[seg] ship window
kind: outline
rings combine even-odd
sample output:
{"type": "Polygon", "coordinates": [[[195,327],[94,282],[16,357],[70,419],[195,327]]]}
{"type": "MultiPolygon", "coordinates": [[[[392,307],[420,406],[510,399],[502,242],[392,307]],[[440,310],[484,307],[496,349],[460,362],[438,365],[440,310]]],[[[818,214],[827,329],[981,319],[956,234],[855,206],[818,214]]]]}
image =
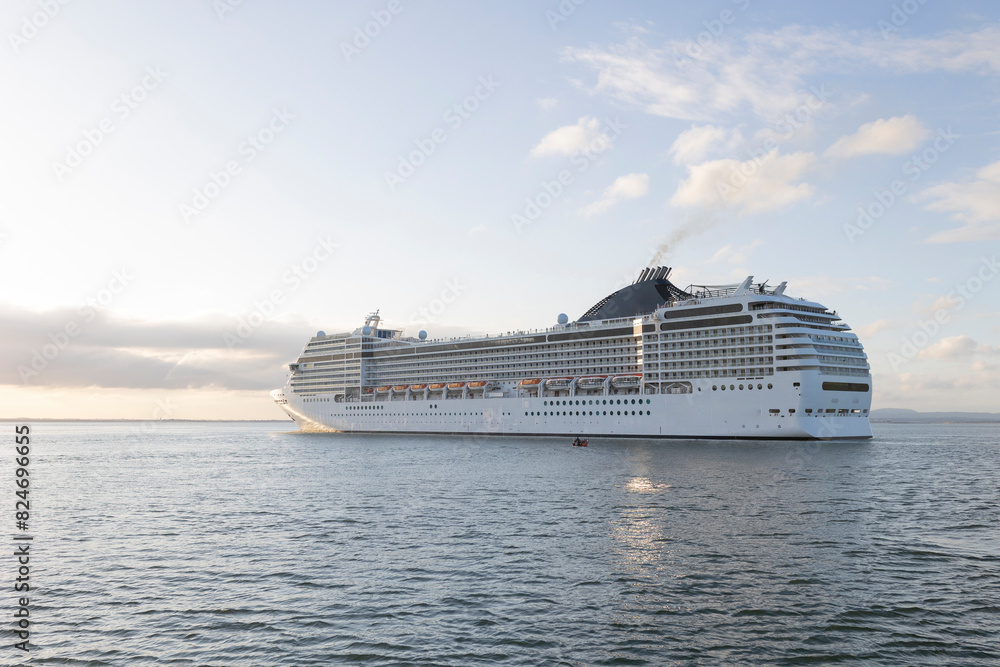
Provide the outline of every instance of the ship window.
{"type": "Polygon", "coordinates": [[[773,387],[772,383],[768,383],[767,387],[769,388],[767,389],[772,389],[773,387]]]}
{"type": "Polygon", "coordinates": [[[729,387],[730,390],[735,390],[735,386],[731,384],[729,387]]]}
{"type": "Polygon", "coordinates": [[[648,404],[652,403],[651,402],[651,399],[648,399],[647,397],[646,402],[648,404]]]}
{"type": "Polygon", "coordinates": [[[619,416],[621,415],[621,411],[617,411],[617,415],[619,416]]]}
{"type": "Polygon", "coordinates": [[[634,416],[636,415],[634,414],[636,414],[634,410],[633,410],[631,414],[634,416]]]}
{"type": "Polygon", "coordinates": [[[744,385],[742,384],[740,384],[739,387],[740,390],[743,390],[744,389],[744,385]]]}
{"type": "Polygon", "coordinates": [[[805,413],[810,414],[814,411],[811,409],[805,409],[805,413]]]}
{"type": "Polygon", "coordinates": [[[651,415],[651,412],[649,411],[646,412],[647,415],[651,415]]]}
{"type": "Polygon", "coordinates": [[[763,388],[761,384],[758,384],[757,386],[758,390],[761,390],[763,388]]]}

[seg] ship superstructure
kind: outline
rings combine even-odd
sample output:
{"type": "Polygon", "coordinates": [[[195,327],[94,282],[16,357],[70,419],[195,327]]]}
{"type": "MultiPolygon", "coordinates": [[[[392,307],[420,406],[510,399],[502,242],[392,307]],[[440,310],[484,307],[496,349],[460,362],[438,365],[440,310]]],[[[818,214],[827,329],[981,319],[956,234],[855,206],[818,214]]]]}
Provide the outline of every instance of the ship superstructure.
{"type": "Polygon", "coordinates": [[[512,435],[562,435],[737,438],[870,438],[871,377],[866,355],[857,337],[835,312],[816,302],[785,296],[785,282],[773,288],[748,278],[738,285],[676,287],[669,279],[669,267],[644,269],[635,282],[601,300],[574,322],[561,315],[556,326],[540,330],[439,340],[404,336],[403,330],[383,328],[377,311],[353,332],[328,335],[321,331],[309,341],[292,365],[286,386],[271,395],[302,429],[359,432],[480,433],[512,435]]]}

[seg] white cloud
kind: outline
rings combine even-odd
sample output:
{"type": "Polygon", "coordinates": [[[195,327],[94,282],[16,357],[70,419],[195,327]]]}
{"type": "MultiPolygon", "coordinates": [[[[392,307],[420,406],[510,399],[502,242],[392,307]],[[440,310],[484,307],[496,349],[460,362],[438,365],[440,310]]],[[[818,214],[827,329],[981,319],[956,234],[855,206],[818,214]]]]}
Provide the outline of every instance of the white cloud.
{"type": "Polygon", "coordinates": [[[934,38],[882,38],[878,31],[849,31],[835,28],[809,29],[791,25],[774,31],[727,35],[692,59],[685,55],[691,43],[685,40],[668,41],[658,48],[647,45],[643,37],[632,35],[625,43],[606,46],[570,47],[562,53],[567,61],[583,64],[595,72],[595,82],[586,88],[652,114],[674,118],[707,120],[749,112],[772,123],[811,99],[805,78],[820,73],[862,73],[866,70],[886,70],[897,73],[937,71],[983,73],[1000,72],[1000,25],[990,25],[973,32],[953,31],[934,38]]]}
{"type": "Polygon", "coordinates": [[[781,156],[776,149],[759,159],[754,159],[743,162],[733,159],[714,160],[689,167],[689,177],[681,183],[669,202],[676,207],[697,207],[709,209],[734,209],[738,215],[746,215],[782,208],[812,196],[816,189],[812,186],[799,180],[815,165],[816,157],[813,153],[797,153],[781,156]]]}
{"type": "Polygon", "coordinates": [[[582,209],[581,213],[587,216],[598,214],[603,212],[621,200],[638,198],[647,194],[649,182],[648,174],[632,173],[617,178],[604,192],[601,198],[582,209]]]}
{"type": "Polygon", "coordinates": [[[467,232],[467,236],[473,236],[481,233],[487,231],[487,226],[483,223],[472,228],[467,232]]]}
{"type": "Polygon", "coordinates": [[[901,325],[885,319],[879,319],[872,323],[855,328],[855,331],[859,337],[864,338],[871,337],[882,331],[896,328],[901,325]]]}
{"type": "Polygon", "coordinates": [[[547,111],[555,107],[558,101],[557,98],[551,97],[537,99],[537,102],[542,109],[547,111]]]}
{"type": "Polygon", "coordinates": [[[842,136],[825,152],[825,156],[832,157],[847,158],[869,154],[901,154],[914,150],[929,134],[929,130],[914,116],[909,114],[904,116],[881,119],[862,125],[855,134],[842,136]]]}
{"type": "Polygon", "coordinates": [[[707,264],[722,263],[729,265],[737,265],[746,263],[752,250],[765,244],[762,240],[758,239],[745,246],[739,247],[735,247],[731,244],[722,247],[708,260],[707,264]]]}
{"type": "Polygon", "coordinates": [[[935,199],[924,207],[930,210],[953,213],[953,219],[965,222],[964,226],[939,232],[928,238],[926,242],[935,243],[1000,240],[1000,160],[983,167],[976,172],[977,180],[966,183],[950,182],[931,187],[919,195],[919,199],[935,199]]]}
{"type": "Polygon", "coordinates": [[[989,345],[981,345],[967,335],[960,335],[944,338],[923,349],[918,353],[917,357],[944,360],[949,360],[968,357],[981,353],[988,354],[995,354],[997,349],[989,345]]]}
{"type": "Polygon", "coordinates": [[[693,124],[691,129],[681,132],[677,137],[671,147],[668,154],[672,155],[675,164],[693,164],[705,159],[713,150],[722,147],[732,150],[742,142],[742,137],[738,129],[728,130],[721,127],[710,125],[698,126],[693,124]]]}
{"type": "Polygon", "coordinates": [[[531,155],[535,157],[560,154],[569,155],[582,151],[605,148],[611,143],[609,138],[600,130],[601,124],[598,119],[591,117],[583,117],[574,125],[564,126],[550,132],[543,137],[539,144],[532,149],[531,155]]]}

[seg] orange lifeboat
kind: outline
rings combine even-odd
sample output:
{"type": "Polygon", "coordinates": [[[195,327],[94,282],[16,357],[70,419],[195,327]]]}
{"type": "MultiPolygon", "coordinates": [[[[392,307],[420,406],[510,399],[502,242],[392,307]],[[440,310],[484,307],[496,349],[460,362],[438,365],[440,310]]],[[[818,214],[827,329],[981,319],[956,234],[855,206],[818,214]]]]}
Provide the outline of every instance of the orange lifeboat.
{"type": "Polygon", "coordinates": [[[533,379],[526,379],[519,382],[519,386],[525,388],[537,388],[538,385],[541,384],[542,380],[538,378],[533,379]]]}
{"type": "Polygon", "coordinates": [[[381,386],[376,389],[377,393],[384,393],[388,392],[391,388],[392,387],[387,385],[385,386],[381,386]]]}
{"type": "Polygon", "coordinates": [[[414,385],[410,385],[410,390],[413,391],[420,391],[424,390],[427,386],[427,384],[412,384],[414,385]]]}
{"type": "Polygon", "coordinates": [[[398,385],[392,387],[393,391],[401,392],[406,390],[407,389],[409,385],[398,385]]]}
{"type": "Polygon", "coordinates": [[[432,391],[439,391],[445,388],[447,384],[448,383],[433,383],[429,385],[429,389],[432,391]]]}
{"type": "Polygon", "coordinates": [[[467,383],[463,381],[461,382],[452,382],[447,385],[449,390],[459,390],[463,388],[467,383]]]}
{"type": "Polygon", "coordinates": [[[469,389],[479,389],[484,387],[489,383],[486,381],[474,381],[468,383],[469,389]]]}

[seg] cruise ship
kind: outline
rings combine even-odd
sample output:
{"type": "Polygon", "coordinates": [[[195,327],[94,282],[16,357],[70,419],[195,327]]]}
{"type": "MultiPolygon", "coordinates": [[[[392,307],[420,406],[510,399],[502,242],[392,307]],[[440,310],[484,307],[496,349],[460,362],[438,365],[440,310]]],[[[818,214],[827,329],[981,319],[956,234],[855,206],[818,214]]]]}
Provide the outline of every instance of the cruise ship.
{"type": "Polygon", "coordinates": [[[270,393],[275,402],[305,431],[662,438],[820,439],[870,438],[871,377],[867,357],[858,338],[835,312],[816,302],[785,295],[786,282],[772,287],[748,277],[737,285],[691,285],[683,290],[671,283],[669,267],[645,268],[633,283],[600,300],[574,322],[562,313],[551,328],[430,341],[423,330],[415,338],[398,329],[383,327],[377,310],[352,332],[329,334],[319,330],[292,364],[285,386],[270,393]]]}

